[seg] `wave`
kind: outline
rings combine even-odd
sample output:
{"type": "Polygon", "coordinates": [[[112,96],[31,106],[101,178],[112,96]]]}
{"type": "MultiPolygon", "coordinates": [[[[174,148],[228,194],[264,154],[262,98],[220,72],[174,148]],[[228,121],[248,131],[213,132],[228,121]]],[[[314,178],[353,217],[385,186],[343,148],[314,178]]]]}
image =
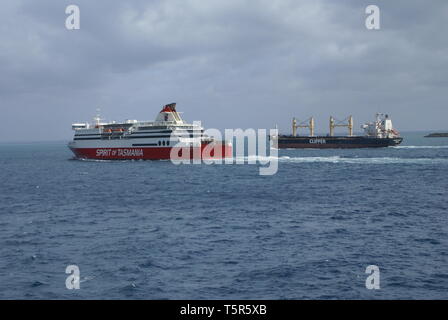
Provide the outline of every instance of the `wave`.
{"type": "Polygon", "coordinates": [[[79,158],[71,158],[70,160],[87,162],[91,162],[108,163],[112,163],[129,162],[135,161],[137,160],[129,159],[114,160],[106,159],[97,159],[79,158]]]}
{"type": "Polygon", "coordinates": [[[390,148],[399,149],[444,149],[448,148],[448,145],[443,145],[439,146],[396,146],[390,148]]]}
{"type": "Polygon", "coordinates": [[[278,159],[279,162],[294,163],[336,163],[359,164],[448,164],[448,158],[410,158],[388,157],[357,158],[342,157],[338,156],[318,157],[296,157],[282,156],[277,158],[270,156],[253,156],[233,158],[235,161],[254,162],[266,163],[278,159]]]}
{"type": "MultiPolygon", "coordinates": [[[[79,158],[73,157],[68,160],[79,161],[90,162],[109,163],[115,163],[138,162],[142,162],[146,160],[142,159],[99,159],[79,158]]],[[[170,160],[166,160],[162,159],[164,160],[157,160],[160,161],[168,161],[170,160]]]]}
{"type": "MultiPolygon", "coordinates": [[[[388,148],[399,149],[444,149],[448,148],[448,145],[443,145],[437,146],[431,145],[433,146],[420,145],[422,146],[415,146],[412,145],[408,146],[392,146],[388,148]]],[[[299,150],[316,151],[318,151],[322,149],[318,149],[310,148],[308,149],[304,148],[299,150]]],[[[299,149],[295,148],[284,148],[280,150],[284,150],[295,151],[299,149]]],[[[272,147],[269,149],[274,150],[279,150],[281,149],[274,148],[272,147]]]]}
{"type": "MultiPolygon", "coordinates": [[[[253,155],[249,156],[234,157],[232,162],[239,164],[241,163],[264,164],[275,161],[289,163],[328,163],[365,164],[448,164],[448,158],[413,158],[391,157],[381,157],[359,158],[335,156],[298,157],[282,156],[278,157],[270,156],[262,156],[253,155]]],[[[92,162],[134,162],[140,160],[110,160],[88,159],[75,159],[78,160],[92,162]]],[[[163,160],[167,162],[171,160],[163,160]]],[[[225,160],[220,160],[217,162],[224,161],[225,160]]]]}

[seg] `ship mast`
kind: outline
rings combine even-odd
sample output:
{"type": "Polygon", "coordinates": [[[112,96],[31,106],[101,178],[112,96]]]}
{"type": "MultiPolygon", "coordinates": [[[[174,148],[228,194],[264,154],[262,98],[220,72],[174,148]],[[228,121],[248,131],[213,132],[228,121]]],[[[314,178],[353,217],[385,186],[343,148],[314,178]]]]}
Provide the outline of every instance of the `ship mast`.
{"type": "Polygon", "coordinates": [[[347,127],[349,132],[349,136],[353,136],[353,118],[350,114],[350,116],[342,121],[337,120],[332,116],[330,116],[330,136],[334,136],[334,129],[337,127],[347,127]]]}
{"type": "Polygon", "coordinates": [[[93,118],[95,126],[99,127],[100,125],[101,120],[102,120],[100,116],[100,110],[102,109],[98,108],[96,110],[97,113],[95,117],[93,118]]]}
{"type": "Polygon", "coordinates": [[[298,125],[297,122],[296,118],[293,118],[292,127],[293,136],[296,137],[297,135],[297,128],[309,128],[310,134],[309,132],[309,136],[314,136],[314,119],[313,117],[309,118],[309,119],[299,123],[298,125]]]}

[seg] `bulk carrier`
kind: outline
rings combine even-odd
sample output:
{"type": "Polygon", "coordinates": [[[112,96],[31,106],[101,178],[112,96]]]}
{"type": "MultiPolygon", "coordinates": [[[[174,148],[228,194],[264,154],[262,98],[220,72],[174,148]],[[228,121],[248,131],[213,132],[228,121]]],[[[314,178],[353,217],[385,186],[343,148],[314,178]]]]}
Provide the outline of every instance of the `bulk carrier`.
{"type": "Polygon", "coordinates": [[[338,121],[330,116],[330,133],[326,136],[316,136],[314,133],[314,118],[299,123],[294,117],[292,125],[292,135],[278,135],[269,137],[278,143],[278,148],[316,148],[320,149],[327,148],[373,148],[395,146],[400,144],[403,139],[393,127],[392,122],[388,115],[377,113],[375,121],[367,123],[361,126],[364,131],[364,136],[353,136],[353,117],[349,116],[345,121],[338,121]],[[347,127],[349,132],[348,136],[334,136],[334,129],[337,127],[347,127]],[[297,128],[309,128],[309,136],[297,136],[297,128]]]}
{"type": "Polygon", "coordinates": [[[232,143],[223,141],[218,141],[204,134],[204,130],[201,126],[184,122],[176,110],[176,103],[171,103],[162,108],[155,121],[145,122],[130,120],[118,123],[114,122],[102,123],[99,115],[94,118],[94,123],[76,123],[71,125],[75,133],[73,139],[68,146],[77,158],[84,159],[118,160],[129,159],[157,160],[178,159],[219,159],[232,157],[232,143]]]}

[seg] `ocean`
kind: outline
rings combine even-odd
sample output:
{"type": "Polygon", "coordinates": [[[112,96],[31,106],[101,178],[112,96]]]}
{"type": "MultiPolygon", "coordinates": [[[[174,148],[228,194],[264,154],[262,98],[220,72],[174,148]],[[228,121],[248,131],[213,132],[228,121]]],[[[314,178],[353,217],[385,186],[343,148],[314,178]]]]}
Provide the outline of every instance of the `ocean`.
{"type": "Polygon", "coordinates": [[[402,133],[405,140],[401,146],[381,149],[327,150],[280,150],[278,172],[271,176],[260,176],[258,165],[175,165],[168,161],[75,161],[65,142],[0,144],[0,299],[448,299],[448,138],[423,138],[424,132],[402,133]],[[366,268],[370,265],[379,266],[380,289],[366,289],[366,268]],[[80,290],[66,288],[67,265],[76,265],[80,272],[80,290]]]}

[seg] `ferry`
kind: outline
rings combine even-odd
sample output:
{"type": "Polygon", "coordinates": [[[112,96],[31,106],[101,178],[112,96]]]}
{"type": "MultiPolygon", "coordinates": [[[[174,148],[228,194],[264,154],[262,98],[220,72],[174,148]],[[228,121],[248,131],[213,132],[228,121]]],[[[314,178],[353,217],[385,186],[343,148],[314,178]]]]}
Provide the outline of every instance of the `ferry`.
{"type": "Polygon", "coordinates": [[[71,125],[74,132],[74,139],[67,145],[78,159],[119,160],[164,160],[173,159],[177,160],[194,159],[220,159],[232,157],[232,143],[225,141],[217,141],[213,138],[204,134],[204,128],[197,124],[190,124],[183,121],[180,115],[176,110],[176,102],[164,106],[157,116],[156,121],[147,121],[127,120],[123,122],[103,122],[99,115],[95,117],[93,123],[75,123],[71,125]]]}

